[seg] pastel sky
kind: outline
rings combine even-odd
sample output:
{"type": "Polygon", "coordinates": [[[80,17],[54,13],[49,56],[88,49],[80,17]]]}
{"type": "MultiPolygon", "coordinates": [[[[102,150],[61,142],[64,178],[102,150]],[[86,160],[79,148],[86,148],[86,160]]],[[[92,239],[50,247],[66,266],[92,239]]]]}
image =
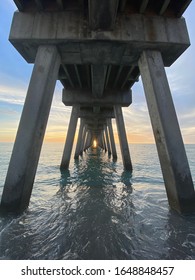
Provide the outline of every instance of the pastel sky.
{"type": "MultiPolygon", "coordinates": [[[[29,65],[14,48],[8,40],[10,27],[12,19],[13,13],[16,9],[15,3],[11,0],[0,1],[0,35],[1,33],[0,46],[1,53],[0,62],[0,142],[12,142],[14,141],[22,110],[33,65],[29,65]]],[[[187,50],[171,67],[166,69],[167,74],[175,106],[183,137],[185,143],[195,143],[195,66],[195,11],[195,1],[193,1],[184,15],[185,16],[191,41],[191,46],[187,50]]],[[[153,143],[154,141],[152,130],[141,80],[133,86],[133,102],[130,107],[123,109],[129,143],[153,143]]],[[[45,137],[45,141],[57,141],[64,142],[66,135],[71,109],[70,107],[65,107],[61,101],[62,95],[62,85],[57,81],[51,110],[45,137]]],[[[115,134],[116,136],[116,129],[115,122],[113,122],[115,134]]]]}

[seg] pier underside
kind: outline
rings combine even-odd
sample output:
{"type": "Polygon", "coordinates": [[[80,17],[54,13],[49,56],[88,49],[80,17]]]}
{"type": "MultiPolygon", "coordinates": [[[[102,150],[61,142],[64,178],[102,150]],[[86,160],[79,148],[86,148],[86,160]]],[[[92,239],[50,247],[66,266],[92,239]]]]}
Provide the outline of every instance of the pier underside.
{"type": "Polygon", "coordinates": [[[95,142],[111,156],[116,160],[117,156],[112,124],[114,118],[116,122],[124,168],[132,173],[132,165],[122,112],[122,107],[128,107],[132,102],[132,93],[131,88],[141,75],[143,83],[149,112],[170,207],[182,213],[186,213],[195,211],[195,192],[185,151],[164,67],[171,66],[190,45],[185,19],[181,16],[191,1],[163,1],[142,0],[138,1],[118,0],[99,1],[95,0],[53,1],[34,0],[28,1],[14,0],[19,11],[15,12],[9,38],[13,45],[28,63],[34,63],[34,67],[8,171],[1,202],[1,209],[5,211],[22,211],[28,207],[50,108],[56,80],[60,80],[64,87],[62,96],[62,100],[65,106],[72,106],[72,110],[61,165],[62,170],[67,169],[69,165],[75,133],[78,121],[80,119],[79,133],[74,158],[76,159],[95,142]]]}

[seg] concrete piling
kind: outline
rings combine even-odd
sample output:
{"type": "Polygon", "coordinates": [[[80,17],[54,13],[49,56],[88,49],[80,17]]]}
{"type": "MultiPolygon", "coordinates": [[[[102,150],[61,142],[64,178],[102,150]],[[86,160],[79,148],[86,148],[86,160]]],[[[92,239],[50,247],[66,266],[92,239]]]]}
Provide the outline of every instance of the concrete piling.
{"type": "Polygon", "coordinates": [[[77,125],[78,117],[78,110],[79,110],[78,106],[73,106],[72,109],[69,125],[67,134],[66,141],[64,149],[61,163],[60,168],[62,170],[68,169],[71,156],[72,149],[74,140],[75,133],[77,125]]]}
{"type": "Polygon", "coordinates": [[[125,128],[123,116],[121,106],[116,105],[114,108],[115,115],[117,127],[119,139],[121,151],[123,163],[125,169],[132,172],[132,166],[129,149],[125,128]]]}
{"type": "Polygon", "coordinates": [[[86,140],[84,148],[84,152],[85,151],[90,147],[91,138],[91,135],[89,131],[88,130],[86,140]]]}
{"type": "Polygon", "coordinates": [[[110,137],[111,149],[112,156],[115,161],[117,159],[117,155],[115,143],[114,136],[113,132],[112,123],[111,119],[107,119],[107,123],[110,137]]]}
{"type": "Polygon", "coordinates": [[[195,211],[195,194],[192,179],[180,130],[169,86],[167,79],[161,54],[159,51],[143,51],[139,61],[139,66],[143,83],[150,116],[157,148],[162,171],[165,183],[166,191],[171,208],[183,213],[195,211]]]}
{"type": "Polygon", "coordinates": [[[80,125],[79,132],[78,136],[77,143],[75,151],[74,159],[78,159],[81,152],[82,138],[84,126],[84,121],[81,117],[80,121],[80,125]]]}
{"type": "Polygon", "coordinates": [[[108,150],[108,156],[111,156],[111,152],[110,141],[107,128],[107,125],[105,125],[104,128],[106,139],[105,137],[106,141],[106,142],[108,150]]]}
{"type": "Polygon", "coordinates": [[[60,58],[56,46],[40,46],[38,49],[34,66],[24,106],[14,146],[5,182],[1,203],[1,208],[5,211],[10,211],[17,212],[22,211],[28,207],[32,190],[40,153],[44,136],[47,123],[52,100],[55,84],[58,76],[58,72],[60,64],[60,58]]]}
{"type": "Polygon", "coordinates": [[[81,146],[80,156],[81,155],[82,157],[83,153],[85,144],[87,132],[86,126],[84,126],[82,137],[81,146]]]}
{"type": "Polygon", "coordinates": [[[101,132],[98,136],[97,141],[98,141],[98,145],[103,151],[103,146],[101,132]]]}
{"type": "Polygon", "coordinates": [[[107,148],[105,136],[105,132],[103,129],[102,133],[102,137],[103,145],[105,153],[107,152],[107,148]]]}

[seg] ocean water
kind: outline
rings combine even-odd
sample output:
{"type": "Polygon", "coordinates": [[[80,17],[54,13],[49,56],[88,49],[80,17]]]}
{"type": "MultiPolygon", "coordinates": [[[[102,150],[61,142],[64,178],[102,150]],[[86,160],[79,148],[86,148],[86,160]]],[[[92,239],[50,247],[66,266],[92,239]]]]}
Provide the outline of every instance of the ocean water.
{"type": "MultiPolygon", "coordinates": [[[[130,145],[131,156],[133,165],[133,174],[123,171],[123,167],[119,149],[117,162],[113,162],[105,152],[93,149],[89,150],[77,161],[71,160],[69,171],[61,173],[59,167],[63,149],[63,144],[46,143],[43,147],[29,208],[23,213],[17,216],[9,215],[0,217],[0,259],[29,259],[34,260],[63,259],[72,260],[87,259],[91,260],[102,259],[128,260],[173,259],[195,259],[195,215],[182,216],[169,209],[155,145],[130,145]]],[[[0,197],[1,195],[12,148],[12,144],[0,143],[0,197]]],[[[195,145],[185,145],[194,182],[195,176],[195,145]]]]}

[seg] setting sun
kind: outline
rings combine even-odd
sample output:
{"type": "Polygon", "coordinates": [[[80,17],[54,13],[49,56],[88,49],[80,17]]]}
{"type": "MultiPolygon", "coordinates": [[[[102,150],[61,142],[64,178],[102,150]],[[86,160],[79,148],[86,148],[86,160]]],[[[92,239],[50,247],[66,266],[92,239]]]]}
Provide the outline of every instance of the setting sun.
{"type": "Polygon", "coordinates": [[[97,141],[95,139],[93,142],[93,148],[97,148],[97,141]]]}

